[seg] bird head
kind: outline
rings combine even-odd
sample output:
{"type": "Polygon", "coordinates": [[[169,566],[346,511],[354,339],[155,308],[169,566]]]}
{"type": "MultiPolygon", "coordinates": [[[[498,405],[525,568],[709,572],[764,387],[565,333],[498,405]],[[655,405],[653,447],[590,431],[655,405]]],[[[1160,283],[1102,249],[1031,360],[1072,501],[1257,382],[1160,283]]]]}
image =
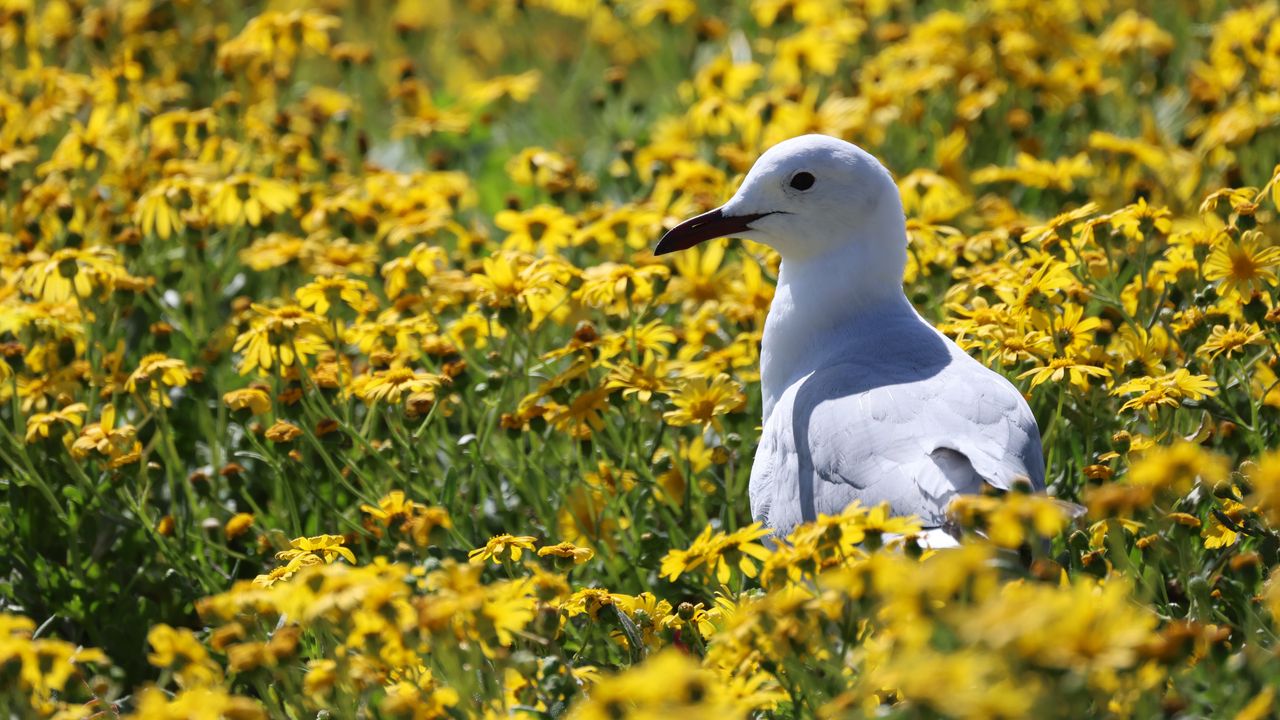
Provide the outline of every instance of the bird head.
{"type": "Polygon", "coordinates": [[[855,145],[836,138],[820,135],[805,135],[780,142],[760,156],[733,197],[721,207],[685,221],[668,231],[655,246],[655,256],[682,250],[714,238],[732,236],[758,241],[778,251],[784,261],[821,256],[846,244],[863,242],[878,243],[894,246],[905,262],[906,235],[900,196],[889,171],[871,155],[855,145]]]}

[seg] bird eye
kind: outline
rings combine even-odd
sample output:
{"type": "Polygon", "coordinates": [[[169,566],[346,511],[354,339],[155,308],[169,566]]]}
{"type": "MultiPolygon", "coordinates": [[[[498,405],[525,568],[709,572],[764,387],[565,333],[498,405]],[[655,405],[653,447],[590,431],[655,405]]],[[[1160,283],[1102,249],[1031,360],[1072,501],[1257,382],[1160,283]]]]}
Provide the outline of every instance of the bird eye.
{"type": "Polygon", "coordinates": [[[810,189],[815,184],[815,178],[813,174],[805,171],[801,171],[792,176],[789,183],[792,188],[802,191],[810,189]]]}

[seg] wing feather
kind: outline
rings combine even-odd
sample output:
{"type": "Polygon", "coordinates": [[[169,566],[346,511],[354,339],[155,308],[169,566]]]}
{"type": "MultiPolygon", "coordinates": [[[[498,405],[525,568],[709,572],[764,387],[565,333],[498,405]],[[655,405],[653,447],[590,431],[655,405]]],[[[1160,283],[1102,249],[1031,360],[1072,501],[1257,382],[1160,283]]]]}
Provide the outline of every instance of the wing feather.
{"type": "Polygon", "coordinates": [[[895,514],[917,514],[928,527],[943,524],[946,505],[956,494],[979,492],[984,483],[1004,490],[1023,480],[1037,489],[1044,489],[1043,461],[1038,428],[1022,396],[1008,381],[957,350],[958,355],[941,372],[921,378],[875,362],[844,363],[816,371],[790,387],[778,401],[766,423],[751,477],[752,514],[782,534],[818,514],[836,514],[854,500],[870,506],[888,501],[895,514]]]}

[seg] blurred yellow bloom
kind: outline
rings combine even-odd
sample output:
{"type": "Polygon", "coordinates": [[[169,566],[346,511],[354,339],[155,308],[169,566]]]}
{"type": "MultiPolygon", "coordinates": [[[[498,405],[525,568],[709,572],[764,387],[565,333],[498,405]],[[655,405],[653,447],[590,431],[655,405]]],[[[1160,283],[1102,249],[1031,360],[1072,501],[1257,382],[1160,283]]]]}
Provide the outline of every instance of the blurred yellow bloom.
{"type": "Polygon", "coordinates": [[[1158,446],[1147,451],[1131,467],[1128,480],[1131,484],[1148,486],[1161,490],[1168,490],[1178,496],[1190,491],[1193,482],[1198,482],[1210,488],[1227,478],[1229,469],[1225,459],[1192,443],[1181,441],[1169,446],[1158,446]]]}
{"type": "MultiPolygon", "coordinates": [[[[17,699],[16,707],[22,708],[24,700],[29,700],[36,710],[52,712],[58,696],[68,690],[68,684],[73,681],[81,683],[88,681],[82,665],[89,664],[108,665],[107,656],[98,649],[80,647],[68,642],[48,637],[32,638],[36,627],[33,621],[24,616],[0,612],[0,658],[9,666],[13,676],[11,686],[17,699]]],[[[75,709],[68,708],[53,716],[75,717],[75,709]]]]}
{"type": "Polygon", "coordinates": [[[290,442],[303,434],[303,431],[296,425],[283,419],[279,419],[269,428],[264,433],[266,438],[275,443],[286,443],[290,442]]]}
{"type": "Polygon", "coordinates": [[[223,401],[232,411],[246,410],[252,415],[260,415],[271,411],[271,396],[262,389],[249,387],[227,392],[223,396],[223,401]]]}
{"type": "Polygon", "coordinates": [[[118,264],[119,259],[114,249],[100,248],[65,248],[30,265],[21,273],[21,286],[24,292],[43,300],[56,303],[77,297],[87,298],[96,291],[109,291],[113,289],[117,281],[125,279],[128,273],[118,264]]]}
{"type": "Polygon", "coordinates": [[[956,497],[948,507],[948,515],[956,519],[961,526],[985,531],[990,540],[997,546],[1015,549],[1032,539],[1041,540],[1050,540],[1058,535],[1070,520],[1070,514],[1062,504],[1050,497],[1012,492],[999,497],[975,495],[964,495],[956,497]]]}
{"type": "Polygon", "coordinates": [[[298,200],[297,191],[284,182],[241,172],[214,186],[210,199],[214,218],[219,224],[227,226],[247,225],[258,227],[265,216],[281,213],[294,206],[298,200]]]}
{"type": "Polygon", "coordinates": [[[185,688],[211,687],[222,680],[221,667],[209,657],[208,652],[192,631],[185,628],[174,628],[164,624],[151,627],[146,638],[153,651],[146,658],[155,667],[172,671],[179,685],[185,688]]]}
{"type": "Polygon", "coordinates": [[[1013,182],[1036,188],[1052,188],[1066,193],[1074,188],[1076,181],[1093,177],[1095,170],[1087,155],[1083,153],[1070,157],[1063,157],[1055,161],[1041,160],[1021,151],[1017,156],[1013,167],[1000,167],[992,166],[975,171],[972,175],[972,181],[979,184],[986,184],[1004,182],[1013,182]]]}
{"type": "Polygon", "coordinates": [[[436,536],[438,530],[446,530],[454,528],[453,522],[447,510],[441,507],[419,505],[414,508],[414,512],[404,522],[401,529],[408,534],[417,546],[425,547],[439,540],[436,536]]]}
{"type": "Polygon", "coordinates": [[[162,181],[143,194],[138,201],[135,218],[144,234],[153,234],[166,240],[175,234],[183,232],[187,226],[179,209],[183,186],[181,182],[171,181],[162,181]]]}
{"type": "Polygon", "coordinates": [[[569,717],[573,720],[612,720],[618,717],[655,718],[745,718],[749,708],[730,696],[720,679],[701,667],[693,658],[675,650],[667,650],[624,672],[609,678],[601,679],[593,685],[588,699],[575,707],[569,717]]]}
{"type": "Polygon", "coordinates": [[[127,717],[138,720],[188,720],[192,718],[235,718],[239,720],[266,720],[268,715],[258,702],[248,698],[231,695],[227,690],[221,688],[195,687],[170,694],[156,687],[148,687],[141,691],[137,700],[136,713],[127,717]]]}
{"type": "MultiPolygon", "coordinates": [[[[1271,450],[1261,455],[1255,463],[1250,463],[1242,471],[1252,489],[1247,501],[1261,512],[1272,527],[1280,526],[1280,450],[1271,450]]],[[[1277,587],[1280,587],[1280,582],[1276,582],[1277,587]]],[[[1280,613],[1276,617],[1280,621],[1280,613]]]]}
{"type": "Polygon", "coordinates": [[[340,276],[318,278],[295,291],[295,296],[300,306],[319,315],[327,315],[332,304],[340,301],[359,314],[365,310],[368,287],[364,281],[340,276]]]}
{"type": "Polygon", "coordinates": [[[224,527],[225,536],[229,540],[233,540],[246,532],[254,523],[255,517],[252,513],[241,512],[232,516],[226,523],[224,527]]]}
{"type": "Polygon", "coordinates": [[[518,103],[528,102],[539,89],[542,77],[540,72],[536,70],[529,70],[519,74],[494,77],[469,86],[467,94],[470,100],[478,104],[487,104],[495,101],[503,97],[507,97],[518,103]]]}
{"type": "Polygon", "coordinates": [[[287,67],[294,62],[304,48],[321,54],[330,48],[330,33],[340,25],[340,19],[316,10],[295,10],[291,12],[268,11],[251,18],[238,34],[218,47],[217,64],[227,72],[254,63],[270,64],[277,75],[287,75],[287,67]]]}
{"type": "Polygon", "coordinates": [[[502,210],[495,216],[494,221],[499,228],[509,232],[503,244],[503,249],[523,253],[531,253],[537,250],[550,255],[570,245],[578,227],[576,219],[558,207],[550,205],[539,205],[527,211],[502,210]]]}

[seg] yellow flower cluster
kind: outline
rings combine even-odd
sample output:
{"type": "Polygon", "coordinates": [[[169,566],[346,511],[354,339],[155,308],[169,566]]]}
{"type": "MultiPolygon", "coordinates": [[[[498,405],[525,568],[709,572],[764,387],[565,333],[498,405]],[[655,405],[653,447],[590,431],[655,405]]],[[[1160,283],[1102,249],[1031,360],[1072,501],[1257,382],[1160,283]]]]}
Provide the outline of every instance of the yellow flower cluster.
{"type": "Polygon", "coordinates": [[[459,717],[1271,717],[1280,602],[1280,4],[1005,0],[970,3],[809,0],[432,0],[237,3],[227,0],[0,0],[0,595],[11,614],[0,614],[0,716],[72,718],[459,717]],[[926,318],[1025,393],[1041,427],[1051,496],[1015,492],[957,498],[945,529],[964,543],[953,551],[922,548],[919,521],[856,505],[776,537],[748,515],[747,487],[759,429],[759,347],[780,261],[769,247],[720,239],[662,259],[649,251],[667,227],[722,203],[765,148],[812,131],[855,140],[895,171],[911,236],[904,290],[926,318]]]}

